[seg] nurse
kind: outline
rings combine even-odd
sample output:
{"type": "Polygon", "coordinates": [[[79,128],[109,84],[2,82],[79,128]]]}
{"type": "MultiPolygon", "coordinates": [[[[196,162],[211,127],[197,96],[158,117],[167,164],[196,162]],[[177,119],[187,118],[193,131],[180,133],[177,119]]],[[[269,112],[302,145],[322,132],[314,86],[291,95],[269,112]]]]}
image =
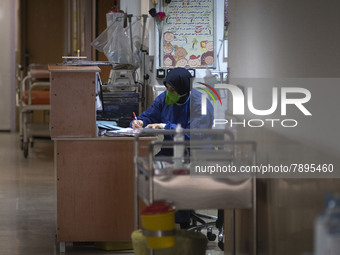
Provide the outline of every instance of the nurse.
{"type": "MultiPolygon", "coordinates": [[[[191,89],[190,83],[191,76],[188,70],[184,68],[173,68],[168,74],[164,82],[164,84],[167,90],[158,96],[150,107],[129,124],[134,129],[141,128],[166,129],[175,129],[179,123],[183,129],[210,129],[213,124],[213,105],[208,101],[206,102],[207,106],[207,115],[201,115],[202,99],[202,94],[198,91],[194,89],[191,89]]],[[[165,139],[172,139],[172,136],[165,136],[165,139]]],[[[189,135],[186,135],[186,139],[189,139],[189,135]]]]}
{"type": "MultiPolygon", "coordinates": [[[[142,128],[165,129],[175,129],[179,123],[183,129],[210,129],[213,124],[213,105],[208,101],[206,102],[207,108],[207,115],[201,115],[202,99],[202,94],[198,91],[194,89],[191,89],[190,83],[191,76],[188,70],[184,68],[175,68],[169,72],[164,82],[166,89],[166,91],[160,94],[149,108],[129,124],[134,129],[142,128]]],[[[175,215],[175,222],[179,224],[181,228],[188,228],[190,225],[190,210],[178,210],[175,215]]],[[[160,152],[155,156],[173,156],[173,150],[169,148],[162,148],[160,152]]],[[[173,135],[165,135],[163,140],[173,140],[173,135]]],[[[186,134],[184,139],[190,139],[190,135],[186,134]]]]}
{"type": "MultiPolygon", "coordinates": [[[[182,128],[189,129],[210,129],[213,124],[214,113],[212,104],[207,100],[207,114],[201,116],[202,98],[202,94],[198,91],[194,89],[191,89],[190,83],[191,75],[187,69],[179,67],[170,71],[165,79],[164,84],[166,90],[158,96],[150,107],[138,117],[129,124],[134,129],[139,128],[168,129],[176,129],[177,125],[180,124],[182,128]]],[[[175,222],[179,224],[181,228],[190,228],[190,210],[178,210],[175,215],[175,222]]],[[[173,156],[173,149],[167,148],[162,148],[161,151],[155,156],[173,156]]],[[[173,135],[165,135],[163,140],[173,140],[173,135]]],[[[190,139],[190,135],[186,134],[185,139],[190,139]]]]}

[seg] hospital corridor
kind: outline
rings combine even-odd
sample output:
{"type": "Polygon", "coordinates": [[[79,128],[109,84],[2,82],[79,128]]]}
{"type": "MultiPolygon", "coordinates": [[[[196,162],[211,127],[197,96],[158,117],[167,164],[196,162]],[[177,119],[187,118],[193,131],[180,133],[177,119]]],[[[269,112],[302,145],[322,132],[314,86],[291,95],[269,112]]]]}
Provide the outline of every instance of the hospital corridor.
{"type": "Polygon", "coordinates": [[[0,231],[0,242],[2,254],[54,254],[55,230],[55,181],[53,167],[53,143],[49,140],[36,142],[34,151],[28,159],[23,158],[17,133],[0,132],[0,160],[1,164],[0,177],[0,192],[1,196],[0,203],[1,226],[0,231]]]}

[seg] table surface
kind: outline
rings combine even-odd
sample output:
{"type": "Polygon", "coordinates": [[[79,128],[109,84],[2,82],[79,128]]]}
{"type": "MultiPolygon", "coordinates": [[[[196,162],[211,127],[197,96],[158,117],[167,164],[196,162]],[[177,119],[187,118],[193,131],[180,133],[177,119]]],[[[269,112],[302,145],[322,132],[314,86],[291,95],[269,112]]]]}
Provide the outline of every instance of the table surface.
{"type": "Polygon", "coordinates": [[[48,70],[52,72],[99,72],[102,70],[97,66],[73,66],[61,65],[51,64],[49,65],[48,66],[48,70]]]}

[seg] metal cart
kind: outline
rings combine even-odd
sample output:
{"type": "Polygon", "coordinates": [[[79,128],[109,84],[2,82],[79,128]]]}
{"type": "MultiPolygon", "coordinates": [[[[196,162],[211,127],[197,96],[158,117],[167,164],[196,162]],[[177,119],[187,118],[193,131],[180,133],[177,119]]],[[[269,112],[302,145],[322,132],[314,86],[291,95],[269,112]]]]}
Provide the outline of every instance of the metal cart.
{"type": "Polygon", "coordinates": [[[138,216],[139,208],[138,198],[143,199],[147,206],[158,200],[165,200],[174,205],[176,209],[232,209],[231,226],[230,232],[232,254],[236,254],[235,245],[235,224],[234,209],[252,209],[252,224],[251,228],[252,236],[252,254],[256,254],[256,186],[255,177],[248,173],[240,173],[241,166],[256,165],[256,143],[249,141],[235,141],[232,134],[225,130],[182,130],[182,135],[189,134],[191,140],[178,139],[178,134],[172,130],[151,131],[147,130],[140,132],[135,141],[135,229],[140,225],[138,216]],[[146,147],[139,142],[139,137],[151,134],[159,136],[173,135],[175,139],[162,141],[158,140],[153,141],[146,147]],[[174,149],[174,156],[155,156],[158,147],[174,149]],[[212,172],[213,167],[219,168],[220,172],[212,172]]]}
{"type": "Polygon", "coordinates": [[[19,121],[19,130],[21,142],[21,149],[23,150],[25,159],[28,156],[29,144],[33,147],[33,137],[50,137],[49,128],[50,95],[50,89],[49,72],[45,66],[35,64],[29,66],[28,74],[21,81],[21,86],[19,90],[17,90],[17,106],[19,109],[20,114],[19,121]],[[42,121],[38,122],[34,122],[34,111],[42,111],[43,115],[42,121]]]}

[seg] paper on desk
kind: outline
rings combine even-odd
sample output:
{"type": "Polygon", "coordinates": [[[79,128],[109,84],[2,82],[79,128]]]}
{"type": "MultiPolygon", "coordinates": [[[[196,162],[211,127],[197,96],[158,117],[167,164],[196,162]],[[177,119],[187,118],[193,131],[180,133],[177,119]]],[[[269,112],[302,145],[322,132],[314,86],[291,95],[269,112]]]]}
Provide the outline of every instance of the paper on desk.
{"type": "Polygon", "coordinates": [[[111,130],[106,132],[105,134],[109,136],[133,136],[137,135],[140,131],[141,129],[124,128],[117,130],[111,130]]]}

